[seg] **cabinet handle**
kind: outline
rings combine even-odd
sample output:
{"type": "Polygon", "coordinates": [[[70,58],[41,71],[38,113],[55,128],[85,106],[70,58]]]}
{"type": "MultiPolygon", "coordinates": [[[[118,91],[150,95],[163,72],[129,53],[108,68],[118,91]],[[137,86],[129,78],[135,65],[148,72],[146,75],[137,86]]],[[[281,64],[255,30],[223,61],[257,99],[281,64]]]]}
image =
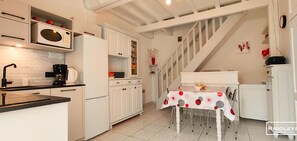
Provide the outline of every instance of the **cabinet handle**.
{"type": "Polygon", "coordinates": [[[116,84],[120,84],[120,82],[116,82],[116,84]]]}
{"type": "Polygon", "coordinates": [[[86,34],[88,34],[94,36],[96,35],[93,33],[88,32],[84,32],[86,34]]]}
{"type": "Polygon", "coordinates": [[[121,53],[118,53],[118,55],[121,55],[121,53]]]}
{"type": "Polygon", "coordinates": [[[269,72],[271,71],[267,71],[267,74],[271,73],[269,72]]]}
{"type": "Polygon", "coordinates": [[[128,83],[131,83],[131,81],[128,81],[128,83]]]}
{"type": "Polygon", "coordinates": [[[124,88],[121,90],[126,90],[124,88]]]}
{"type": "Polygon", "coordinates": [[[265,90],[270,91],[270,89],[267,89],[265,90]]]}
{"type": "Polygon", "coordinates": [[[74,91],[76,91],[76,89],[70,89],[66,90],[60,90],[60,92],[61,92],[74,91]]]}
{"type": "Polygon", "coordinates": [[[137,88],[135,87],[134,87],[135,89],[137,88]]]}
{"type": "Polygon", "coordinates": [[[5,15],[17,18],[24,20],[26,19],[23,17],[12,14],[4,12],[1,12],[2,15],[5,15]]]}
{"type": "Polygon", "coordinates": [[[16,37],[14,36],[5,35],[1,35],[1,37],[9,38],[21,40],[25,40],[25,38],[16,37]]]}
{"type": "Polygon", "coordinates": [[[37,93],[33,93],[31,94],[37,95],[41,93],[39,92],[35,92],[37,93]]]}

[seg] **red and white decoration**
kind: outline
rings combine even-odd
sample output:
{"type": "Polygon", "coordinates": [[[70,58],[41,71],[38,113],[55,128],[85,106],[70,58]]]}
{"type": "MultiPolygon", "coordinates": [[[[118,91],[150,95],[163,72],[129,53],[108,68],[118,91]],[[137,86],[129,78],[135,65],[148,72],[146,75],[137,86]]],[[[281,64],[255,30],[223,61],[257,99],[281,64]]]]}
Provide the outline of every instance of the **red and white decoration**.
{"type": "Polygon", "coordinates": [[[250,51],[250,45],[248,41],[246,41],[242,43],[238,43],[237,46],[237,53],[241,53],[239,54],[244,53],[249,53],[250,51]]]}
{"type": "Polygon", "coordinates": [[[179,134],[180,128],[180,117],[179,108],[181,107],[197,109],[201,109],[214,110],[216,111],[217,133],[218,141],[221,141],[222,134],[221,133],[221,129],[220,110],[224,111],[224,116],[231,120],[231,121],[235,120],[235,113],[230,104],[224,92],[220,91],[212,91],[205,90],[207,91],[171,91],[167,94],[167,98],[164,101],[161,109],[173,106],[176,106],[176,115],[177,131],[179,134]]]}
{"type": "Polygon", "coordinates": [[[234,111],[230,105],[228,100],[225,94],[224,93],[219,91],[215,92],[192,91],[191,91],[170,91],[167,96],[167,97],[164,101],[162,107],[162,109],[167,107],[174,106],[190,108],[199,109],[206,109],[215,110],[219,109],[224,111],[224,115],[229,119],[232,121],[235,119],[235,115],[234,111]]]}

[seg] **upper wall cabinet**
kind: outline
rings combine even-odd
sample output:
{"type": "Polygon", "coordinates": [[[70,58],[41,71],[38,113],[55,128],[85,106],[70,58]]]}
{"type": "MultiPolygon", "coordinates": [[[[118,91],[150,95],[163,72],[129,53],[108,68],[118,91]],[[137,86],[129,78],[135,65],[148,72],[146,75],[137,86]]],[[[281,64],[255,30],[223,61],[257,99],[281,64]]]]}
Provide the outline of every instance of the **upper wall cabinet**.
{"type": "Polygon", "coordinates": [[[0,15],[1,17],[25,23],[29,23],[29,5],[25,3],[21,2],[20,2],[17,0],[0,0],[0,10],[1,14],[0,15]]]}
{"type": "Polygon", "coordinates": [[[109,54],[110,55],[120,57],[129,58],[130,44],[130,37],[126,35],[109,28],[105,27],[103,27],[103,38],[108,40],[109,54]]]}
{"type": "Polygon", "coordinates": [[[28,47],[36,49],[61,52],[68,52],[73,50],[73,43],[72,20],[70,19],[65,18],[34,7],[31,7],[31,24],[30,28],[31,34],[31,41],[28,47]]]}
{"type": "Polygon", "coordinates": [[[0,33],[0,45],[19,47],[30,48],[34,49],[51,51],[60,52],[68,52],[73,50],[72,46],[73,46],[72,20],[53,14],[31,6],[19,0],[0,0],[0,20],[1,24],[0,33]]]}
{"type": "Polygon", "coordinates": [[[13,46],[18,46],[18,47],[22,46],[26,46],[29,42],[29,10],[29,5],[25,3],[17,1],[18,0],[0,0],[0,21],[1,25],[0,32],[0,44],[4,45],[13,46]]]}
{"type": "Polygon", "coordinates": [[[89,23],[88,22],[81,19],[76,18],[72,18],[73,20],[73,32],[78,35],[85,34],[92,35],[90,36],[95,36],[99,38],[101,38],[101,27],[96,25],[97,24],[93,24],[89,23]]]}

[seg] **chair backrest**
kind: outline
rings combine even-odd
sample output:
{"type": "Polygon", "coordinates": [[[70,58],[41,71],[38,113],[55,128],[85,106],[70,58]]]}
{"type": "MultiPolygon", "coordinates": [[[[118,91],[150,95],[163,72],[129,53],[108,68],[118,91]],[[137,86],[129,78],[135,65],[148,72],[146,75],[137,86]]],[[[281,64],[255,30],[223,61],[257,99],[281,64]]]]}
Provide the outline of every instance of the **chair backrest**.
{"type": "Polygon", "coordinates": [[[236,100],[237,90],[238,89],[234,89],[233,93],[232,94],[229,98],[230,98],[231,101],[232,99],[232,109],[234,106],[234,104],[236,100]]]}

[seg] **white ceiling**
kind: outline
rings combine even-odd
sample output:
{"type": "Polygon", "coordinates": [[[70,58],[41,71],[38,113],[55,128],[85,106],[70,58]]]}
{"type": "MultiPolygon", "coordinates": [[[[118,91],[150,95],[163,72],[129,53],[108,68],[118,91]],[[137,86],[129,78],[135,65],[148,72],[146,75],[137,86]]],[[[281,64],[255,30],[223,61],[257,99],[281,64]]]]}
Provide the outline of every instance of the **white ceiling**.
{"type": "MultiPolygon", "coordinates": [[[[97,13],[105,12],[109,12],[135,26],[136,27],[141,27],[170,20],[188,16],[192,15],[206,11],[238,3],[245,2],[245,4],[247,0],[172,0],[171,5],[166,5],[165,0],[85,0],[85,6],[89,9],[93,10],[97,13]]],[[[170,27],[163,26],[161,29],[162,31],[166,31],[165,27],[166,28],[170,27]]],[[[262,1],[260,0],[248,0],[251,1],[262,1]]],[[[152,32],[153,30],[149,31],[152,32]]],[[[157,29],[155,30],[161,30],[157,29]]]]}

